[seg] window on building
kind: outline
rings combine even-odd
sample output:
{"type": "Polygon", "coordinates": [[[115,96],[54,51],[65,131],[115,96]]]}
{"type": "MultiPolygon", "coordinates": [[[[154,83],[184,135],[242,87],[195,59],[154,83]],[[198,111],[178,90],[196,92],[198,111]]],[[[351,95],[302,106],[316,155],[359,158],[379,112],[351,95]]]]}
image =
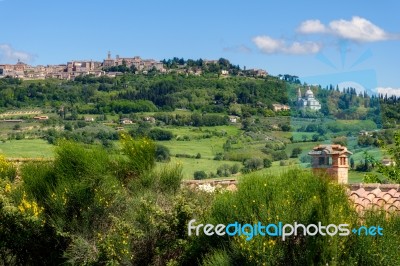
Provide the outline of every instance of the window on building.
{"type": "Polygon", "coordinates": [[[324,165],[325,163],[325,157],[319,157],[319,165],[324,165]]]}

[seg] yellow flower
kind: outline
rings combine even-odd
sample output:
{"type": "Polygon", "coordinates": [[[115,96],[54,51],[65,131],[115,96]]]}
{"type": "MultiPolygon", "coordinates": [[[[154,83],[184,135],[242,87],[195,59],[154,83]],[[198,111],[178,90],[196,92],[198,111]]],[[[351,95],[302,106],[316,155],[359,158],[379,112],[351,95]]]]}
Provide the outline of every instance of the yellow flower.
{"type": "Polygon", "coordinates": [[[8,182],[5,187],[5,192],[7,193],[11,192],[11,186],[8,182]]]}

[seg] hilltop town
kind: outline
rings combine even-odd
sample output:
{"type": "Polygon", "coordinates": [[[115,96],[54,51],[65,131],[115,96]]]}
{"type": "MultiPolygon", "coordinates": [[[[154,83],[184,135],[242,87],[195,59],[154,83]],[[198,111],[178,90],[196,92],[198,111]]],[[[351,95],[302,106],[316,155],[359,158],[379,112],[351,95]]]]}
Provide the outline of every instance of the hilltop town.
{"type": "Polygon", "coordinates": [[[141,57],[137,56],[129,58],[123,58],[116,55],[115,59],[111,57],[111,53],[109,51],[107,58],[102,61],[104,62],[89,60],[76,60],[70,61],[65,64],[43,66],[43,65],[32,66],[18,60],[17,64],[0,64],[0,76],[6,76],[28,80],[52,78],[60,79],[71,80],[78,76],[93,75],[97,77],[106,75],[109,76],[114,77],[119,73],[107,71],[107,68],[117,66],[121,66],[123,65],[129,68],[133,66],[136,70],[141,72],[148,71],[152,69],[162,72],[166,71],[161,62],[151,59],[142,59],[141,57]]]}
{"type": "Polygon", "coordinates": [[[143,59],[139,56],[129,57],[121,57],[117,54],[114,59],[109,51],[107,57],[104,61],[82,60],[74,60],[70,61],[65,64],[51,65],[39,65],[35,66],[29,65],[19,60],[16,64],[0,64],[0,78],[5,77],[19,78],[25,80],[38,80],[50,78],[68,80],[74,80],[76,77],[90,75],[97,77],[105,76],[114,77],[120,75],[124,72],[139,73],[146,74],[151,71],[155,71],[159,73],[169,73],[174,72],[184,74],[200,75],[206,72],[213,72],[223,76],[234,75],[241,75],[250,76],[265,77],[269,74],[265,70],[259,69],[247,69],[242,70],[237,66],[232,66],[228,60],[222,58],[219,60],[185,60],[176,58],[169,60],[158,61],[153,59],[143,59]]]}

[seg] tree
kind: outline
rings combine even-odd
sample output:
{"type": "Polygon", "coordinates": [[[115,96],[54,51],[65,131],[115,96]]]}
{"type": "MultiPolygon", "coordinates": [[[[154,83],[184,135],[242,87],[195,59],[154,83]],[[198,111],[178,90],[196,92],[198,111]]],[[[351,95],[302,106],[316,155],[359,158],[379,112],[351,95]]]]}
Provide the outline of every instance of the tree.
{"type": "Polygon", "coordinates": [[[232,165],[230,168],[231,173],[234,174],[238,173],[240,170],[240,165],[236,163],[237,164],[232,165]]]}
{"type": "Polygon", "coordinates": [[[222,177],[227,177],[231,175],[231,166],[227,164],[224,164],[219,167],[218,166],[217,173],[218,175],[222,177]]]}
{"type": "Polygon", "coordinates": [[[223,147],[224,151],[228,151],[231,150],[232,146],[231,148],[231,142],[229,139],[226,141],[227,142],[223,144],[223,147]]]}
{"type": "Polygon", "coordinates": [[[173,133],[167,130],[166,130],[155,128],[156,129],[151,129],[148,134],[149,137],[154,140],[162,141],[171,140],[173,137],[173,133]]]}
{"type": "Polygon", "coordinates": [[[300,155],[302,151],[303,150],[299,147],[295,147],[292,151],[292,153],[290,157],[293,158],[297,158],[299,154],[300,155]]]}
{"type": "Polygon", "coordinates": [[[157,162],[166,162],[170,161],[170,151],[167,147],[163,145],[157,144],[156,146],[155,153],[155,157],[157,162]]]}
{"type": "Polygon", "coordinates": [[[206,175],[205,171],[195,171],[194,174],[194,179],[197,180],[201,180],[207,178],[207,173],[206,175]]]}
{"type": "Polygon", "coordinates": [[[353,157],[351,157],[350,160],[350,168],[353,169],[354,169],[355,165],[355,162],[353,157]]]}
{"type": "Polygon", "coordinates": [[[392,163],[388,166],[382,164],[382,163],[374,161],[378,169],[378,172],[382,174],[388,179],[394,182],[399,183],[400,183],[400,133],[399,131],[394,134],[394,146],[387,149],[388,153],[392,156],[392,163]]]}
{"type": "Polygon", "coordinates": [[[251,172],[252,171],[254,171],[263,168],[264,164],[263,160],[259,158],[252,158],[248,159],[243,163],[246,169],[247,170],[251,172]]]}
{"type": "Polygon", "coordinates": [[[318,141],[320,137],[318,134],[313,134],[312,139],[314,142],[318,141]]]}
{"type": "Polygon", "coordinates": [[[269,158],[264,158],[263,161],[264,168],[268,168],[272,166],[272,164],[271,160],[267,159],[269,158]]]}
{"type": "Polygon", "coordinates": [[[334,144],[338,144],[343,146],[347,146],[347,137],[343,136],[339,137],[337,137],[332,140],[332,141],[334,144]]]}

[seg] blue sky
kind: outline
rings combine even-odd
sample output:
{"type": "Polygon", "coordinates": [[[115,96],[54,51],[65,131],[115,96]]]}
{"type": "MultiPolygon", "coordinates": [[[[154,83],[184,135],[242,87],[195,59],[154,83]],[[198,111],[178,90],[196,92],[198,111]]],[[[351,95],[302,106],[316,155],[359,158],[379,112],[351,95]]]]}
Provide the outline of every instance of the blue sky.
{"type": "Polygon", "coordinates": [[[232,63],[249,68],[263,68],[273,75],[286,74],[297,75],[310,83],[318,82],[323,84],[352,82],[368,89],[379,87],[384,90],[396,92],[400,85],[399,70],[400,52],[400,4],[395,1],[376,2],[372,4],[359,1],[213,1],[160,1],[133,1],[71,0],[67,1],[33,0],[2,0],[0,4],[0,15],[2,22],[0,34],[0,63],[15,63],[18,58],[31,64],[60,64],[71,60],[86,59],[101,60],[106,57],[107,51],[127,57],[138,55],[144,58],[164,59],[174,57],[216,59],[223,57],[229,59],[232,63]]]}

